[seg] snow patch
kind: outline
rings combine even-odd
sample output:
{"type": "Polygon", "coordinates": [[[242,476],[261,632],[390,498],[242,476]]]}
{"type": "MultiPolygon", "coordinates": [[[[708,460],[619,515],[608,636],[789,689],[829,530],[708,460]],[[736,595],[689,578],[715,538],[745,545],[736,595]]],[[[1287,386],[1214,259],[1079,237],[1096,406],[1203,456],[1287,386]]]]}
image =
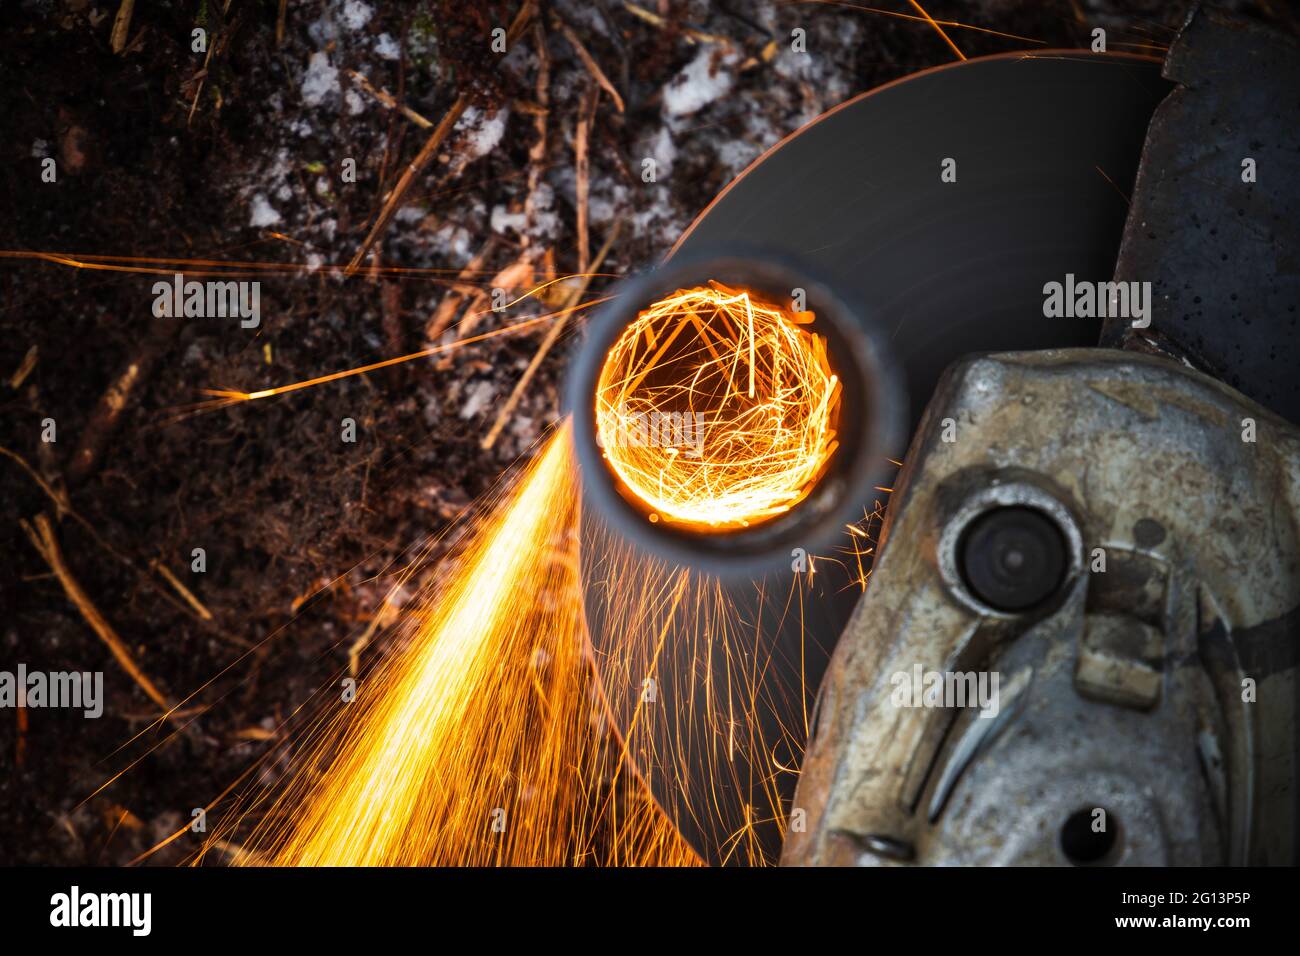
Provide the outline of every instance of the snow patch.
{"type": "Polygon", "coordinates": [[[374,41],[374,52],[382,59],[393,61],[399,60],[401,56],[400,46],[394,38],[387,33],[381,33],[374,41]]]}
{"type": "Polygon", "coordinates": [[[491,215],[491,228],[494,233],[503,234],[511,229],[522,234],[527,224],[527,216],[524,212],[511,213],[505,205],[498,205],[493,208],[491,215]]]}
{"type": "Polygon", "coordinates": [[[339,90],[338,71],[330,62],[329,57],[322,50],[312,54],[301,84],[301,94],[305,103],[309,106],[319,106],[328,94],[339,90]]]}
{"type": "Polygon", "coordinates": [[[449,259],[456,265],[463,265],[469,261],[472,252],[471,247],[472,237],[469,232],[463,227],[453,223],[446,223],[433,234],[431,244],[435,252],[449,259]]]}
{"type": "Polygon", "coordinates": [[[589,214],[591,221],[594,225],[603,225],[612,222],[616,216],[621,214],[627,202],[627,188],[620,184],[614,183],[607,193],[593,193],[589,199],[589,214]]]}
{"type": "Polygon", "coordinates": [[[733,179],[752,163],[762,151],[758,146],[741,139],[725,140],[718,146],[716,153],[718,160],[726,170],[728,179],[733,179]]]}
{"type": "Polygon", "coordinates": [[[468,396],[466,401],[459,411],[460,419],[470,419],[481,413],[490,403],[496,393],[496,388],[493,383],[481,380],[470,385],[468,389],[468,396]]]}
{"type": "Polygon", "coordinates": [[[345,0],[342,6],[341,15],[344,25],[350,30],[357,31],[362,29],[370,21],[373,12],[370,6],[358,0],[345,0]]]}
{"type": "Polygon", "coordinates": [[[249,226],[256,228],[261,228],[277,224],[282,221],[280,214],[270,204],[266,196],[260,192],[253,196],[251,203],[251,212],[249,226]]]}
{"type": "Polygon", "coordinates": [[[731,89],[734,79],[729,69],[737,60],[736,55],[724,55],[715,59],[715,51],[703,46],[697,56],[673,78],[663,91],[663,109],[668,116],[682,116],[692,114],[725,94],[731,89]]]}
{"type": "Polygon", "coordinates": [[[555,206],[555,196],[553,187],[548,182],[540,182],[528,201],[527,212],[532,218],[532,236],[537,239],[552,239],[559,235],[562,224],[555,206]]]}
{"type": "Polygon", "coordinates": [[[493,116],[487,117],[478,107],[469,107],[457,123],[455,129],[463,135],[467,148],[465,155],[466,161],[472,161],[488,154],[499,144],[504,134],[509,111],[501,108],[493,116]]]}
{"type": "Polygon", "coordinates": [[[651,156],[654,160],[656,179],[667,175],[671,170],[677,155],[677,150],[670,130],[666,127],[662,127],[651,143],[651,156]]]}

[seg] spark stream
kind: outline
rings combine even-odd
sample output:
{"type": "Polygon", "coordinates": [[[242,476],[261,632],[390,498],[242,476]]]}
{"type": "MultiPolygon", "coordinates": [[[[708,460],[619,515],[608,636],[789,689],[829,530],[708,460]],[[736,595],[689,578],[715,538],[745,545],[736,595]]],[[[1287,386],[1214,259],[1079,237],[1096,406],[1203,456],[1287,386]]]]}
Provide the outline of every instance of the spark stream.
{"type": "Polygon", "coordinates": [[[628,785],[616,793],[607,782],[618,778],[624,755],[606,736],[603,705],[594,691],[584,649],[576,554],[576,473],[567,425],[559,429],[510,491],[502,495],[446,578],[432,585],[409,614],[407,639],[362,680],[354,702],[333,708],[307,744],[310,750],[267,815],[255,823],[247,843],[248,861],[285,865],[690,865],[699,862],[646,793],[628,785]]]}

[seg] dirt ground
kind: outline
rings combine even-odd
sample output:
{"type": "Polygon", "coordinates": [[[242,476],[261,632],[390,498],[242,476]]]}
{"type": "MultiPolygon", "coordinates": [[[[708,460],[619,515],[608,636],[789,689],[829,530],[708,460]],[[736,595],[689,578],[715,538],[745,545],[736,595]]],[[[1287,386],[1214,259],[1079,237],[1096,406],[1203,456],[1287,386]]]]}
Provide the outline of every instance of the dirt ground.
{"type": "MultiPolygon", "coordinates": [[[[349,646],[371,623],[400,566],[450,524],[556,421],[567,347],[549,353],[488,451],[481,446],[545,334],[546,327],[276,398],[192,415],[204,386],[253,391],[380,360],[543,314],[549,305],[534,299],[493,314],[491,289],[525,290],[588,265],[618,224],[618,235],[598,272],[621,276],[653,263],[716,192],[772,144],[849,96],[957,56],[909,2],[872,4],[888,13],[826,3],[580,0],[544,3],[503,56],[490,50],[492,30],[511,26],[515,0],[380,3],[376,0],[188,0],[140,4],[121,26],[118,0],[16,0],[6,6],[0,51],[0,251],[139,257],[132,272],[73,267],[68,259],[0,258],[0,618],[0,669],[104,671],[105,708],[99,720],[68,710],[0,709],[0,863],[124,864],[182,825],[268,750],[278,726],[347,665],[349,646]],[[153,282],[176,271],[166,258],[282,264],[261,275],[260,326],[243,329],[237,320],[154,318],[153,282]],[[150,682],[202,712],[185,735],[149,729],[159,709],[109,650],[23,528],[47,516],[65,568],[150,682]],[[405,170],[458,101],[465,112],[425,165],[354,276],[342,276],[405,170]],[[340,442],[342,419],[356,421],[357,442],[340,442]],[[793,29],[806,30],[806,54],[790,49],[793,29]],[[205,550],[206,571],[191,571],[194,548],[205,550]],[[578,172],[583,140],[590,171],[578,172]]],[[[1113,48],[1160,53],[1186,12],[1186,2],[1053,0],[926,1],[931,16],[979,27],[945,30],[966,57],[1038,46],[1084,48],[1099,25],[1113,48]]],[[[180,840],[150,859],[175,864],[188,852],[180,840]]],[[[274,786],[283,765],[261,767],[258,785],[274,786]]],[[[436,543],[424,574],[450,546],[436,543]]],[[[1246,10],[1283,17],[1264,3],[1246,10]]],[[[589,295],[614,281],[599,275],[589,295]]]]}

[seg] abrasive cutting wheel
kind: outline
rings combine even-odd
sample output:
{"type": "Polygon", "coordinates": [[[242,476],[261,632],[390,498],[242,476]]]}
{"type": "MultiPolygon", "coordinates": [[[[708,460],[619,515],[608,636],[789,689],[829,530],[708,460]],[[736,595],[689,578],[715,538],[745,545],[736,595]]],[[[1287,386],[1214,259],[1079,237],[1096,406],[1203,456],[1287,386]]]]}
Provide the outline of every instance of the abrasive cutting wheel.
{"type": "MultiPolygon", "coordinates": [[[[1106,281],[1113,272],[1143,140],[1153,112],[1170,88],[1154,59],[1051,50],[973,60],[920,73],[855,98],[824,115],[768,152],[717,197],[679,241],[669,264],[742,244],[826,284],[872,327],[889,370],[907,384],[879,414],[907,425],[880,431],[874,454],[899,460],[942,371],[963,353],[1096,345],[1099,320],[1043,318],[1044,276],[1106,281]]],[[[859,559],[833,550],[808,577],[788,537],[771,544],[767,573],[740,579],[728,574],[728,557],[703,547],[695,568],[677,564],[672,550],[656,546],[656,528],[613,521],[592,474],[603,465],[593,443],[577,434],[586,495],[582,524],[582,574],[589,634],[604,693],[637,769],[684,836],[710,863],[773,861],[780,849],[819,685],[831,652],[861,593],[859,559]]],[[[867,486],[854,506],[860,519],[888,495],[867,486]]],[[[576,410],[591,397],[570,392],[576,410]]]]}

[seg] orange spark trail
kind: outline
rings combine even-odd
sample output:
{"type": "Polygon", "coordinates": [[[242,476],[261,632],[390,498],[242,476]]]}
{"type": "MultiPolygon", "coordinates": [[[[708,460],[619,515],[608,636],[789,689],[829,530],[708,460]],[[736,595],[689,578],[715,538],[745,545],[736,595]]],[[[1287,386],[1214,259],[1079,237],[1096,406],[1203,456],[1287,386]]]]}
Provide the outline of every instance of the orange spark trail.
{"type": "Polygon", "coordinates": [[[602,298],[477,335],[411,353],[285,385],[252,392],[247,392],[219,389],[202,389],[203,393],[220,400],[219,405],[260,400],[363,374],[415,360],[449,352],[490,339],[511,335],[570,314],[594,307],[609,299],[602,298]]]}
{"type": "MultiPolygon", "coordinates": [[[[688,812],[703,819],[720,812],[723,792],[746,794],[746,822],[720,850],[723,858],[759,865],[771,862],[755,838],[755,825],[785,816],[778,781],[794,771],[807,734],[807,716],[769,740],[754,732],[752,714],[770,704],[764,694],[805,696],[801,682],[762,690],[763,674],[774,662],[758,651],[757,636],[717,582],[669,566],[641,566],[620,542],[610,542],[612,579],[636,582],[609,595],[608,621],[623,637],[615,654],[601,660],[607,687],[642,687],[666,646],[701,662],[720,657],[726,679],[699,698],[690,688],[675,689],[673,698],[689,702],[685,711],[637,707],[621,743],[608,728],[607,710],[589,669],[577,557],[578,478],[567,421],[479,526],[446,577],[407,607],[405,637],[361,679],[352,703],[335,703],[309,731],[280,796],[244,798],[207,844],[208,848],[241,847],[235,862],[301,865],[696,865],[700,862],[652,800],[634,766],[678,766],[683,780],[706,800],[688,812]],[[711,758],[705,779],[692,778],[687,762],[700,732],[728,743],[711,758]],[[742,753],[755,765],[748,777],[738,777],[734,757],[742,753]],[[676,733],[660,733],[663,720],[676,726],[676,733]]],[[[758,600],[803,617],[802,584],[787,595],[759,591],[758,600]]],[[[861,546],[847,552],[858,564],[855,583],[865,585],[861,546]]]]}
{"type": "MultiPolygon", "coordinates": [[[[776,663],[718,581],[667,565],[644,566],[619,540],[609,543],[612,579],[634,582],[605,595],[607,622],[623,639],[601,662],[606,688],[643,687],[648,676],[662,680],[658,657],[668,646],[697,662],[722,661],[723,683],[672,689],[685,710],[638,706],[617,740],[606,727],[608,710],[589,668],[577,556],[578,480],[567,421],[474,533],[449,575],[406,611],[406,638],[360,682],[354,702],[336,705],[312,731],[286,787],[261,817],[246,810],[213,836],[212,846],[228,846],[244,835],[241,861],[293,865],[695,865],[699,862],[649,795],[636,767],[670,767],[702,801],[687,812],[711,819],[738,793],[745,800],[745,821],[720,850],[722,858],[755,864],[769,863],[754,828],[785,816],[780,783],[794,772],[807,734],[807,715],[769,740],[755,729],[754,713],[772,708],[771,696],[805,699],[802,677],[773,685],[763,677],[776,663]],[[712,748],[705,778],[691,779],[690,756],[701,740],[724,740],[723,749],[712,748]]],[[[714,470],[702,486],[670,486],[704,510],[728,500],[756,521],[754,473],[775,462],[769,478],[796,470],[794,483],[762,506],[777,513],[799,499],[834,449],[834,408],[840,391],[809,313],[794,313],[717,284],[671,296],[655,321],[628,327],[633,344],[607,382],[627,401],[652,384],[659,404],[684,383],[688,407],[709,409],[715,434],[702,443],[702,465],[714,470]]],[[[786,594],[757,592],[758,605],[772,607],[771,620],[803,613],[802,583],[786,594]]],[[[854,582],[865,583],[862,548],[853,542],[854,582]]]]}
{"type": "Polygon", "coordinates": [[[938,23],[930,16],[917,0],[909,0],[910,5],[917,10],[922,16],[940,35],[947,44],[960,60],[966,60],[967,58],[938,23]]]}
{"type": "Polygon", "coordinates": [[[963,30],[1024,42],[1046,45],[1046,41],[994,29],[986,28],[950,20],[937,20],[928,16],[918,16],[864,5],[846,0],[794,0],[800,3],[840,7],[852,10],[900,19],[963,30]]]}
{"type": "Polygon", "coordinates": [[[424,597],[405,646],[360,682],[355,702],[338,706],[327,730],[316,735],[313,754],[246,844],[255,858],[283,865],[551,865],[598,863],[614,865],[689,865],[697,861],[653,803],[642,793],[618,794],[602,783],[616,777],[617,747],[599,729],[605,717],[593,692],[585,658],[576,562],[576,475],[566,425],[558,431],[457,563],[449,579],[424,597]]]}
{"type": "MultiPolygon", "coordinates": [[[[268,274],[292,277],[304,274],[350,276],[346,266],[324,263],[314,265],[254,260],[126,256],[59,252],[38,250],[0,250],[0,259],[35,260],[80,270],[171,276],[182,270],[188,278],[214,276],[234,277],[268,274]]],[[[386,266],[382,267],[368,266],[355,271],[362,278],[427,278],[451,286],[464,286],[468,283],[457,279],[465,270],[386,266]]],[[[586,273],[557,277],[530,290],[501,308],[509,307],[557,283],[577,278],[617,278],[609,273],[586,273]]],[[[291,242],[297,241],[277,233],[271,233],[273,237],[291,242]]],[[[496,270],[481,270],[479,274],[486,276],[496,275],[496,270]]]]}

